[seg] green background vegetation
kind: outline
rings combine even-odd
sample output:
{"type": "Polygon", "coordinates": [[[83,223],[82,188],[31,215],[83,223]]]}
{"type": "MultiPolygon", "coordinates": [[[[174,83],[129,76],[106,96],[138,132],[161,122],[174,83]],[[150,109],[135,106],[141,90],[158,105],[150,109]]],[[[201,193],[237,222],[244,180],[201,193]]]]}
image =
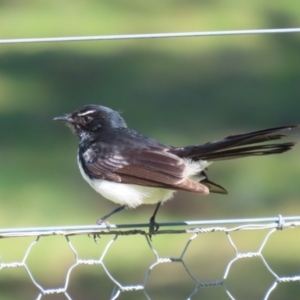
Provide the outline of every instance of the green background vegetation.
{"type": "MultiPolygon", "coordinates": [[[[196,144],[219,139],[231,134],[275,126],[299,123],[300,34],[265,35],[91,42],[0,45],[0,227],[4,228],[93,224],[101,216],[116,207],[92,190],[81,178],[76,163],[77,140],[63,125],[52,122],[53,117],[68,112],[90,103],[102,104],[121,111],[129,126],[163,142],[175,145],[196,144]]],[[[300,4],[293,1],[244,1],[235,3],[221,0],[207,1],[135,1],[131,0],[115,1],[43,1],[1,0],[0,5],[0,38],[45,37],[225,30],[300,27],[300,4]]],[[[236,218],[284,215],[299,215],[300,173],[299,145],[294,150],[283,155],[216,163],[209,168],[210,178],[229,189],[229,196],[213,195],[202,197],[180,193],[160,210],[157,221],[170,221],[236,218]]],[[[115,244],[107,259],[110,270],[125,284],[136,284],[141,282],[154,258],[142,237],[122,237],[115,244]]],[[[28,263],[37,280],[47,287],[62,286],[73,257],[65,242],[57,238],[42,238],[28,263]]],[[[223,234],[216,234],[209,238],[200,236],[187,255],[199,278],[204,281],[220,279],[233,252],[223,234]]],[[[260,299],[272,281],[260,262],[256,264],[249,260],[238,263],[232,271],[231,284],[233,295],[240,299],[260,299]]],[[[296,230],[279,232],[265,249],[272,266],[280,276],[296,275],[299,269],[299,237],[296,230]]],[[[183,299],[194,289],[181,268],[173,265],[161,265],[152,278],[150,295],[155,299],[183,299]]],[[[71,296],[75,299],[108,299],[113,285],[98,267],[78,268],[71,277],[71,296]]],[[[14,270],[0,270],[0,299],[35,299],[38,290],[31,288],[30,281],[24,270],[14,270]]],[[[0,240],[0,259],[5,262],[21,260],[31,239],[0,240]]],[[[153,242],[163,256],[178,256],[189,236],[154,237],[153,242]]],[[[124,211],[111,219],[112,223],[147,222],[155,207],[145,206],[137,209],[124,211]]],[[[85,236],[72,239],[86,257],[99,257],[107,238],[101,239],[98,246],[85,236]]],[[[236,235],[244,251],[256,251],[264,236],[243,232],[236,235]]],[[[300,294],[299,287],[291,284],[279,287],[270,299],[295,299],[295,293],[300,294]]],[[[206,290],[197,295],[195,299],[227,299],[226,293],[212,294],[206,290]]],[[[123,299],[141,299],[141,294],[122,294],[123,299]]],[[[295,130],[287,140],[299,141],[299,131],[295,130]]],[[[63,299],[56,295],[45,299],[63,299]]]]}

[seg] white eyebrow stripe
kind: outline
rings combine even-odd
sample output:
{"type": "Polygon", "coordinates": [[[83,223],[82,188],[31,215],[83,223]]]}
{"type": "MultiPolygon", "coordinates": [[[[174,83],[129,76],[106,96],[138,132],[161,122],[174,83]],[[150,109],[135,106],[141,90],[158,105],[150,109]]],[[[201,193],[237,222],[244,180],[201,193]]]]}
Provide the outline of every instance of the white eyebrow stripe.
{"type": "Polygon", "coordinates": [[[78,116],[81,116],[79,117],[84,116],[90,114],[96,113],[95,112],[95,110],[91,110],[87,111],[83,113],[78,114],[78,116]]]}

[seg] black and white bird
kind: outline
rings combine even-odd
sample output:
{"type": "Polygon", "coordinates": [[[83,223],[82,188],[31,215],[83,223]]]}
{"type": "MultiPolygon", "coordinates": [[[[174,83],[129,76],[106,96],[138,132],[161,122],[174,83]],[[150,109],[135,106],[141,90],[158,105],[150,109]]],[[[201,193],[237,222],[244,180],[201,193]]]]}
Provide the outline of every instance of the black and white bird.
{"type": "Polygon", "coordinates": [[[80,171],[84,179],[99,193],[104,197],[120,205],[120,206],[97,221],[98,224],[102,223],[110,216],[126,207],[134,208],[142,204],[157,204],[153,215],[150,220],[150,232],[156,232],[159,227],[155,220],[156,214],[161,204],[171,198],[175,192],[180,190],[205,195],[212,193],[228,194],[226,190],[219,185],[209,180],[206,174],[206,169],[213,161],[281,153],[288,151],[294,146],[293,142],[261,144],[261,143],[280,139],[285,136],[281,132],[297,127],[297,125],[283,126],[243,134],[231,135],[219,141],[210,142],[205,144],[182,147],[169,146],[147,137],[127,127],[125,122],[118,112],[104,106],[96,105],[87,105],[70,114],[54,118],[58,121],[64,121],[79,136],[79,146],[77,158],[80,171]]]}

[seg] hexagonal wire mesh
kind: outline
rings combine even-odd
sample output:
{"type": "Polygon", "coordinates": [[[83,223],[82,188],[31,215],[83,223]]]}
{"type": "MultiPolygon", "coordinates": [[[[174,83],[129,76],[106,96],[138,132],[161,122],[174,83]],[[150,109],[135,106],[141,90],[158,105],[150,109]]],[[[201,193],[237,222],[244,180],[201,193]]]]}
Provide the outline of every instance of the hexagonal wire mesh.
{"type": "MultiPolygon", "coordinates": [[[[142,292],[145,299],[153,299],[148,286],[151,275],[156,268],[168,264],[178,264],[182,266],[180,276],[184,273],[192,283],[186,299],[191,299],[199,295],[203,289],[214,289],[218,287],[223,289],[227,299],[243,299],[235,296],[234,288],[230,287],[229,277],[234,265],[252,258],[259,258],[264,269],[271,279],[264,292],[263,299],[269,299],[279,283],[300,281],[299,271],[287,276],[282,276],[270,265],[268,255],[263,253],[272,236],[279,230],[287,231],[300,226],[300,217],[280,217],[275,218],[243,219],[238,220],[200,221],[172,223],[161,223],[159,226],[173,228],[180,225],[180,229],[163,229],[157,232],[153,239],[161,235],[185,235],[185,241],[177,257],[162,257],[154,242],[150,241],[148,232],[142,229],[129,229],[133,228],[147,228],[148,224],[113,225],[109,231],[103,226],[60,227],[54,228],[36,228],[6,229],[0,230],[1,239],[28,237],[36,237],[29,245],[20,260],[9,262],[1,259],[0,266],[0,272],[8,268],[12,269],[23,268],[27,273],[31,281],[38,291],[38,296],[34,299],[40,299],[44,296],[54,294],[62,294],[68,299],[74,299],[70,292],[70,282],[72,274],[79,266],[99,266],[113,286],[110,299],[117,299],[122,294],[129,292],[142,292]],[[67,269],[63,287],[47,288],[33,273],[28,258],[42,238],[51,236],[63,236],[70,250],[68,255],[73,254],[75,260],[67,269]],[[113,274],[109,269],[105,260],[112,248],[113,244],[117,243],[121,236],[132,236],[136,239],[141,236],[149,252],[154,255],[154,261],[148,264],[145,260],[146,267],[139,284],[127,285],[118,278],[118,274],[113,274]],[[227,243],[234,253],[232,257],[226,263],[219,278],[211,281],[204,281],[192,271],[192,265],[187,264],[189,249],[197,239],[202,239],[204,234],[215,234],[219,232],[226,236],[227,243]],[[90,235],[102,237],[109,236],[106,242],[99,238],[99,242],[103,247],[98,254],[98,259],[85,259],[80,256],[80,251],[71,239],[80,235],[90,235]],[[239,246],[234,240],[233,233],[242,231],[264,231],[263,237],[258,246],[256,251],[240,251],[239,246]],[[239,224],[232,227],[225,224],[239,224]],[[190,227],[197,225],[202,227],[190,227]]],[[[122,265],[124,257],[122,246],[115,258],[118,265],[122,265]]],[[[224,248],[220,248],[216,250],[221,257],[224,248]]],[[[206,260],[206,256],[199,255],[197,259],[206,260]]],[[[284,259],[284,257],[278,257],[277,260],[284,259]]],[[[42,261],[43,266],[48,261],[42,261]]],[[[102,288],[100,282],[99,293],[102,288]]],[[[137,263],[143,264],[142,260],[137,263]]],[[[161,285],[165,284],[162,279],[161,285]]],[[[0,254],[2,258],[1,248],[0,254]]]]}

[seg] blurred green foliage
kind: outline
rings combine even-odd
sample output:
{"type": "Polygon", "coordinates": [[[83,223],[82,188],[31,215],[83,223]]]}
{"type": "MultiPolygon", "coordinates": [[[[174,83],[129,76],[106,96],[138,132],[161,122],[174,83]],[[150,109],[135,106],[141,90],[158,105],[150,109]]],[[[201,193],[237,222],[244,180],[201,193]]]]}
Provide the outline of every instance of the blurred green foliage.
{"type": "MultiPolygon", "coordinates": [[[[299,123],[300,34],[168,39],[5,45],[0,45],[0,191],[1,227],[14,227],[94,224],[96,219],[116,206],[97,195],[82,179],[76,165],[77,138],[71,135],[67,128],[52,122],[53,117],[91,103],[102,104],[121,111],[130,126],[163,142],[176,145],[195,144],[222,138],[226,135],[275,126],[299,123]]],[[[42,37],[137,33],[298,27],[300,3],[288,1],[245,1],[233,4],[223,0],[205,1],[132,1],[78,1],[1,0],[0,5],[0,38],[42,37]]],[[[297,146],[292,152],[272,157],[248,159],[215,164],[210,167],[210,178],[229,189],[229,196],[211,195],[205,198],[187,194],[180,194],[161,209],[157,221],[195,219],[234,218],[282,215],[299,215],[300,173],[299,150],[297,146]]],[[[148,221],[154,206],[124,211],[110,220],[115,223],[148,221]]],[[[0,286],[13,288],[16,281],[22,287],[24,274],[1,283],[0,286]]],[[[16,295],[11,297],[5,288],[0,288],[0,299],[16,299],[16,295]]],[[[293,265],[297,254],[285,257],[287,265],[293,265]]],[[[127,256],[132,256],[129,244],[124,243],[127,256]]],[[[300,138],[296,130],[290,139],[296,141],[300,138]]],[[[245,292],[243,299],[252,299],[250,293],[245,292]]],[[[158,239],[157,244],[168,247],[163,240],[158,239]]],[[[288,291],[284,290],[276,299],[281,299],[288,291]]],[[[173,239],[172,248],[180,243],[173,239]]],[[[85,285],[84,281],[77,281],[78,286],[85,285]]],[[[115,258],[115,268],[121,268],[115,258]]],[[[85,244],[93,244],[86,239],[85,244]]],[[[48,277],[49,286],[53,284],[48,277]]]]}

